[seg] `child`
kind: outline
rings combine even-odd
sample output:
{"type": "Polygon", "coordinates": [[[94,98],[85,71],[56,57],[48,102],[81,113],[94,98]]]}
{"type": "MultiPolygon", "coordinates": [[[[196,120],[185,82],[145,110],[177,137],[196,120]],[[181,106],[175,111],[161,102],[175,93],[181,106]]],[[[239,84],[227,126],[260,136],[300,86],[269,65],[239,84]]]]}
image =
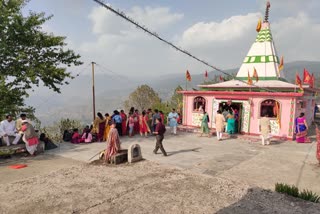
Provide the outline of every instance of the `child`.
{"type": "Polygon", "coordinates": [[[82,136],[82,141],[86,143],[91,143],[92,141],[92,134],[90,133],[90,129],[87,129],[83,135],[82,136]]]}
{"type": "Polygon", "coordinates": [[[129,119],[128,123],[129,127],[129,137],[132,137],[133,136],[133,132],[135,121],[132,113],[129,114],[129,119]]]}
{"type": "Polygon", "coordinates": [[[74,129],[73,131],[72,140],[71,138],[71,143],[77,144],[83,142],[83,141],[78,132],[78,129],[74,129]]]}

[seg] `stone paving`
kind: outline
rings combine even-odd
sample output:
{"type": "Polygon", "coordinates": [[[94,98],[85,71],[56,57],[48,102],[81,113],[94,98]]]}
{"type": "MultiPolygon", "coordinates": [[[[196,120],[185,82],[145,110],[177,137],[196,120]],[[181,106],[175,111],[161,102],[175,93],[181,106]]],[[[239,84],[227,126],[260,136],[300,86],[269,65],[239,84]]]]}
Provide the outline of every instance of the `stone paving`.
{"type": "MultiPolygon", "coordinates": [[[[205,137],[198,137],[197,134],[184,133],[180,133],[176,136],[166,134],[164,142],[164,146],[168,154],[167,158],[163,156],[160,153],[156,155],[152,153],[155,143],[155,137],[149,137],[148,138],[137,136],[131,138],[125,137],[121,138],[121,145],[124,149],[128,148],[130,144],[137,143],[141,146],[143,158],[161,164],[211,176],[217,176],[246,182],[251,185],[266,188],[273,189],[276,182],[283,182],[298,185],[301,189],[306,188],[320,193],[320,168],[315,157],[315,143],[309,144],[298,144],[294,142],[287,142],[275,141],[269,146],[263,146],[255,140],[236,138],[226,139],[222,141],[217,141],[216,137],[209,138],[205,137]]],[[[47,153],[85,162],[89,162],[98,158],[97,153],[106,148],[106,142],[98,143],[75,145],[68,143],[61,143],[60,148],[47,153]]]]}

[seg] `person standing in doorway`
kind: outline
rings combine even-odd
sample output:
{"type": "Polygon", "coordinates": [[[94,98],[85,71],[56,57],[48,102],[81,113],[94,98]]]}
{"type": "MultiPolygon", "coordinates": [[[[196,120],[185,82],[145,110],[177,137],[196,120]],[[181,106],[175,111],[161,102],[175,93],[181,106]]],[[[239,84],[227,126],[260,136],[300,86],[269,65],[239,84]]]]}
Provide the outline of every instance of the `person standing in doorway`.
{"type": "Polygon", "coordinates": [[[259,129],[261,134],[260,136],[262,141],[262,145],[269,145],[270,143],[271,134],[270,136],[271,131],[270,120],[267,113],[265,113],[260,119],[259,129]]]}
{"type": "Polygon", "coordinates": [[[162,122],[161,118],[157,118],[156,121],[156,127],[154,132],[153,132],[156,136],[156,144],[155,148],[153,152],[155,154],[157,154],[158,149],[160,149],[163,155],[166,156],[168,155],[163,147],[163,146],[162,142],[164,138],[164,134],[166,131],[165,125],[162,122]]]}
{"type": "Polygon", "coordinates": [[[176,135],[177,128],[178,122],[177,124],[178,114],[174,108],[173,107],[172,112],[170,112],[168,116],[169,124],[171,128],[171,133],[175,135],[176,135]]]}
{"type": "Polygon", "coordinates": [[[221,141],[222,139],[222,134],[224,130],[225,118],[222,114],[221,110],[218,110],[217,113],[215,120],[216,124],[216,132],[218,141],[221,141]]]}

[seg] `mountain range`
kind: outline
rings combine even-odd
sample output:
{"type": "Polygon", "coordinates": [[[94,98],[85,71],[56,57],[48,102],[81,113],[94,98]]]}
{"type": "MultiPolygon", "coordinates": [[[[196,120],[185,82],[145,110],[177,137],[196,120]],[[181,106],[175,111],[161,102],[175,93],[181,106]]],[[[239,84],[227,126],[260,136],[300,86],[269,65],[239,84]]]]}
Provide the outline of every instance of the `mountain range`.
{"type": "MultiPolygon", "coordinates": [[[[92,120],[92,83],[91,76],[87,75],[82,75],[71,81],[69,85],[61,87],[61,94],[54,93],[47,89],[41,87],[30,93],[30,97],[26,100],[26,104],[36,108],[36,115],[41,121],[44,126],[49,125],[62,118],[77,119],[88,125],[92,120]]],[[[114,75],[104,74],[97,74],[95,78],[96,112],[106,113],[107,112],[111,113],[115,109],[122,109],[124,101],[128,98],[129,94],[139,85],[146,84],[150,86],[158,93],[162,100],[168,100],[172,95],[175,88],[180,85],[184,88],[186,87],[185,72],[175,73],[169,75],[159,75],[159,78],[145,80],[145,78],[127,79],[129,78],[114,75]]],[[[285,76],[288,81],[293,82],[297,71],[301,76],[305,67],[308,71],[320,77],[320,61],[296,61],[294,62],[286,63],[283,71],[285,76]]],[[[188,82],[188,89],[197,88],[197,85],[204,82],[204,72],[198,73],[190,72],[193,81],[188,82]]],[[[216,76],[222,75],[216,71],[208,71],[208,80],[212,79],[216,76]]],[[[236,74],[239,68],[236,68],[223,71],[229,74],[236,74]]]]}

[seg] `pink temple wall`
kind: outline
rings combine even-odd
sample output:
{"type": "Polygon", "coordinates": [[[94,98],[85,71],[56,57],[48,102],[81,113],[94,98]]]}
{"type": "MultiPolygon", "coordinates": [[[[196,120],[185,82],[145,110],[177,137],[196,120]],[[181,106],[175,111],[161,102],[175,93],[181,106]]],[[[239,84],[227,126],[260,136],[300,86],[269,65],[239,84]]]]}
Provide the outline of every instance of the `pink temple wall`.
{"type": "MultiPolygon", "coordinates": [[[[294,119],[302,112],[305,112],[308,124],[310,124],[313,120],[314,107],[315,103],[313,99],[309,94],[305,94],[305,96],[300,98],[290,97],[255,97],[245,98],[239,101],[247,100],[251,100],[250,115],[250,119],[249,134],[254,134],[258,135],[259,133],[258,126],[259,128],[260,110],[260,105],[262,101],[268,99],[272,99],[276,100],[280,103],[281,113],[281,127],[280,131],[275,136],[292,138],[294,129],[294,119]],[[304,104],[301,109],[301,102],[304,102],[304,104]]],[[[194,98],[201,95],[184,95],[183,123],[184,125],[191,126],[195,126],[192,124],[193,110],[193,104],[194,98]]],[[[211,121],[212,121],[213,111],[213,101],[216,97],[213,95],[202,95],[202,97],[206,99],[206,109],[205,109],[208,113],[211,121]]],[[[233,101],[233,102],[237,102],[237,98],[233,97],[229,99],[233,101]]],[[[212,123],[209,123],[210,128],[212,123]]],[[[276,120],[275,118],[271,120],[276,120]]]]}

